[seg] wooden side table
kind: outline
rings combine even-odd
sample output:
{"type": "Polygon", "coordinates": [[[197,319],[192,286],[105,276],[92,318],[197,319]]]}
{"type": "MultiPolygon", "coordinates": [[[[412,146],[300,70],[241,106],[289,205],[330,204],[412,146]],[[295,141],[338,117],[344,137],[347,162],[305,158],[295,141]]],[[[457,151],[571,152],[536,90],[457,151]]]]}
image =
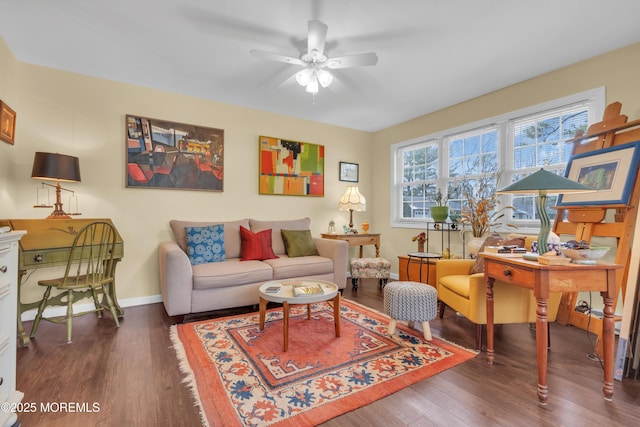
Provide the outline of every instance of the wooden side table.
{"type": "Polygon", "coordinates": [[[415,257],[412,252],[411,254],[398,256],[398,260],[399,268],[398,272],[400,281],[412,281],[424,283],[436,287],[436,261],[442,256],[434,254],[434,257],[415,257]]]}
{"type": "Polygon", "coordinates": [[[347,241],[349,246],[359,246],[359,257],[363,259],[363,246],[370,245],[374,245],[376,253],[376,258],[380,256],[380,234],[330,234],[322,233],[321,238],[341,240],[347,241]]]}
{"type": "Polygon", "coordinates": [[[616,287],[616,271],[625,266],[614,264],[579,265],[574,264],[560,265],[545,265],[532,261],[483,252],[486,285],[487,323],[487,363],[494,364],[494,314],[493,285],[496,280],[533,290],[537,302],[536,319],[536,340],[538,375],[538,397],[540,405],[546,405],[548,395],[547,382],[547,345],[548,339],[547,302],[550,292],[600,291],[604,301],[603,320],[604,397],[608,400],[612,400],[614,390],[613,385],[614,355],[614,304],[617,296],[616,287]]]}

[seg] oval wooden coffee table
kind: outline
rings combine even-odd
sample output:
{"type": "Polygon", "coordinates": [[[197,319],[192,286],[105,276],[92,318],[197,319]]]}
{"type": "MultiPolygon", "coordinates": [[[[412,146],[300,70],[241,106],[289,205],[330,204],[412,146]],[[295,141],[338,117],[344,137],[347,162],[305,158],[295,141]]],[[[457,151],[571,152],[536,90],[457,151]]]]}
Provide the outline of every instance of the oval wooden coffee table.
{"type": "Polygon", "coordinates": [[[336,337],[340,337],[340,293],[336,284],[327,281],[319,280],[300,279],[298,280],[277,280],[267,282],[260,286],[259,291],[260,302],[259,305],[259,329],[263,331],[265,324],[267,302],[283,303],[283,309],[284,351],[288,351],[288,332],[290,309],[290,305],[307,304],[307,317],[310,321],[311,315],[310,304],[325,301],[333,305],[335,331],[336,337]],[[318,293],[294,295],[294,287],[301,288],[314,288],[315,286],[319,287],[318,293]]]}

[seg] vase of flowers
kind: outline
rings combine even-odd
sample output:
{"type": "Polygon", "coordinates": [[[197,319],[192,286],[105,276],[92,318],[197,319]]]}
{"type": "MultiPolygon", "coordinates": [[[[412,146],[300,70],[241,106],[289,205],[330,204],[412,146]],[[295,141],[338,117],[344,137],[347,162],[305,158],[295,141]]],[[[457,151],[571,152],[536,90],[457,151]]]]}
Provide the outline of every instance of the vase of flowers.
{"type": "Polygon", "coordinates": [[[421,233],[417,235],[412,238],[412,241],[417,241],[418,243],[418,252],[424,252],[426,239],[426,235],[425,232],[421,232],[421,233]]]}
{"type": "Polygon", "coordinates": [[[434,198],[435,206],[430,207],[431,216],[435,222],[442,222],[446,221],[449,213],[448,211],[449,209],[447,205],[448,197],[443,195],[439,188],[434,198]]]}
{"type": "Polygon", "coordinates": [[[484,240],[484,236],[488,233],[493,225],[497,224],[504,215],[504,210],[513,207],[507,206],[497,210],[498,200],[495,193],[500,174],[498,170],[494,172],[489,172],[478,178],[472,180],[468,179],[463,180],[461,184],[463,198],[465,202],[462,206],[461,213],[461,217],[458,221],[464,225],[463,231],[468,226],[472,234],[472,238],[467,244],[468,251],[473,257],[477,254],[484,240]]]}

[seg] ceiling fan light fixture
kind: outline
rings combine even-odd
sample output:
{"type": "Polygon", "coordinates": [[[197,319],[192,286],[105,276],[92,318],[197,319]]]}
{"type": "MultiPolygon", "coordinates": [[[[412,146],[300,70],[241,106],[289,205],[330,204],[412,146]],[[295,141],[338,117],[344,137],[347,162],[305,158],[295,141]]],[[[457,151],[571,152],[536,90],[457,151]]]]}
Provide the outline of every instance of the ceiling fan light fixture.
{"type": "Polygon", "coordinates": [[[328,87],[332,82],[333,78],[332,74],[328,71],[323,69],[318,69],[316,72],[317,78],[321,86],[324,88],[328,87]]]}
{"type": "Polygon", "coordinates": [[[315,75],[315,73],[310,81],[306,86],[306,92],[316,95],[319,92],[318,81],[315,75]]]}
{"type": "Polygon", "coordinates": [[[336,59],[329,59],[326,64],[327,67],[331,69],[338,67],[341,63],[342,62],[336,59]]]}
{"type": "Polygon", "coordinates": [[[307,86],[310,82],[312,80],[312,76],[314,71],[310,67],[304,68],[306,69],[301,70],[297,73],[296,74],[296,80],[299,85],[303,86],[307,86]]]}

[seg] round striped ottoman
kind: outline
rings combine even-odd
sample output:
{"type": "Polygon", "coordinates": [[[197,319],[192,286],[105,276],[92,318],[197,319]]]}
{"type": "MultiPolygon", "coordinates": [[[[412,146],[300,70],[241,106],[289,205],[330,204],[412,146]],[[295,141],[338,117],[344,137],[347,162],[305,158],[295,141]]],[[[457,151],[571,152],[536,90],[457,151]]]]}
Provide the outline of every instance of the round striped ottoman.
{"type": "Polygon", "coordinates": [[[432,337],[429,324],[429,321],[435,318],[437,314],[437,292],[434,287],[422,283],[407,281],[398,281],[388,283],[384,289],[384,305],[386,314],[391,318],[389,325],[388,334],[394,334],[397,320],[409,321],[409,327],[413,327],[413,322],[421,322],[425,340],[430,341],[432,337]]]}

